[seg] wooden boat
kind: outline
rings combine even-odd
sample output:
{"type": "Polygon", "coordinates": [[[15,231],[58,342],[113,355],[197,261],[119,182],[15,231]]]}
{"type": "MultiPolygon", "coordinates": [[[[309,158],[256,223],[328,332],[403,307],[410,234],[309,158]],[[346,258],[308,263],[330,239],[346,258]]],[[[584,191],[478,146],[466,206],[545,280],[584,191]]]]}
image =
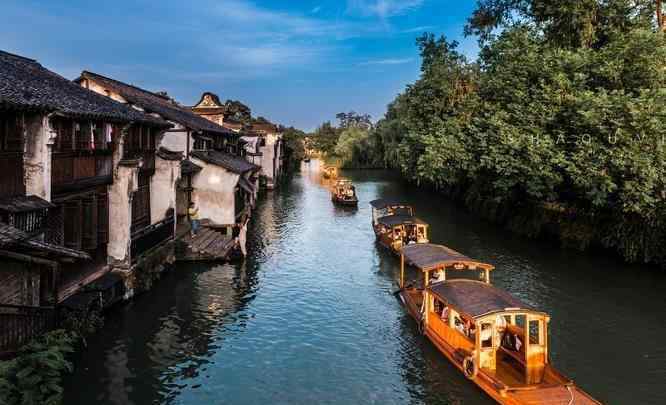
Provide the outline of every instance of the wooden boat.
{"type": "Polygon", "coordinates": [[[346,179],[341,179],[336,181],[332,188],[331,192],[332,196],[332,200],[334,204],[344,206],[349,206],[356,207],[358,204],[358,199],[356,195],[356,191],[354,186],[350,180],[346,179]]]}
{"type": "Polygon", "coordinates": [[[336,179],[338,176],[338,168],[334,166],[327,166],[326,168],[325,166],[323,173],[323,177],[326,179],[336,179]]]}
{"type": "Polygon", "coordinates": [[[401,252],[400,290],[399,296],[411,315],[417,320],[423,332],[444,355],[473,382],[499,403],[513,405],[524,404],[585,405],[600,404],[552,366],[549,357],[548,323],[549,316],[490,284],[490,276],[493,266],[473,260],[444,246],[431,244],[406,245],[401,252]],[[423,275],[421,288],[414,283],[405,284],[405,265],[414,266],[423,275]],[[447,279],[447,270],[475,272],[480,276],[480,280],[460,278],[447,279]]]}
{"type": "Polygon", "coordinates": [[[374,227],[377,240],[380,244],[386,247],[399,256],[402,247],[411,244],[419,244],[428,243],[428,224],[417,217],[406,215],[395,214],[378,218],[374,227]]]}

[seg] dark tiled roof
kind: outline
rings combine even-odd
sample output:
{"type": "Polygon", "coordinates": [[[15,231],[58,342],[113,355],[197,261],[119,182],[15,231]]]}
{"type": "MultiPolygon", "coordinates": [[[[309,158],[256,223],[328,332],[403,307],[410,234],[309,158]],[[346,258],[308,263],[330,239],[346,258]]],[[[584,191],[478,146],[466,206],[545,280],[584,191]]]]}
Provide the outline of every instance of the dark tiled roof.
{"type": "Polygon", "coordinates": [[[195,164],[190,160],[181,160],[181,174],[189,174],[201,171],[202,169],[203,168],[195,164]]]}
{"type": "Polygon", "coordinates": [[[181,152],[177,152],[169,150],[163,147],[161,147],[157,150],[156,155],[165,160],[178,161],[182,159],[183,159],[183,153],[181,152]]]}
{"type": "Polygon", "coordinates": [[[204,118],[194,113],[189,109],[185,107],[177,105],[169,98],[98,74],[86,71],[85,70],[77,80],[88,79],[97,82],[103,86],[119,94],[130,103],[138,106],[142,108],[147,112],[154,112],[169,120],[179,123],[195,131],[207,131],[219,134],[229,134],[231,131],[204,118]]]}
{"type": "Polygon", "coordinates": [[[16,213],[41,210],[56,207],[53,204],[37,196],[32,195],[30,196],[20,196],[0,199],[0,210],[6,211],[12,213],[16,213]]]}
{"type": "Polygon", "coordinates": [[[29,255],[48,257],[72,258],[84,260],[91,258],[87,253],[40,241],[36,239],[32,239],[25,233],[5,223],[0,223],[0,248],[15,251],[24,252],[29,255]]]}
{"type": "Polygon", "coordinates": [[[479,262],[468,257],[454,250],[442,245],[432,244],[413,244],[405,246],[402,250],[406,262],[411,265],[423,270],[429,270],[437,268],[452,266],[457,264],[461,264],[467,267],[484,268],[493,269],[491,265],[479,262]]]}
{"type": "Polygon", "coordinates": [[[260,167],[249,162],[242,158],[227,153],[216,151],[193,151],[190,155],[205,162],[220,166],[232,172],[239,174],[243,174],[249,171],[256,171],[260,169],[260,167]]]}
{"type": "Polygon", "coordinates": [[[135,110],[127,106],[88,90],[41,66],[37,61],[8,53],[0,51],[0,108],[51,112],[56,111],[72,117],[79,117],[91,119],[102,119],[114,122],[128,122],[135,121],[158,126],[167,126],[167,122],[135,110]]]}
{"type": "Polygon", "coordinates": [[[416,217],[407,215],[388,215],[390,216],[385,216],[378,219],[377,222],[386,226],[390,227],[403,224],[410,224],[427,225],[427,223],[420,219],[416,217]]]}
{"type": "Polygon", "coordinates": [[[392,207],[409,207],[410,205],[404,201],[395,199],[386,198],[382,199],[379,199],[371,201],[370,204],[373,208],[378,209],[382,209],[392,207]]]}
{"type": "Polygon", "coordinates": [[[516,310],[537,311],[532,307],[522,302],[507,292],[499,289],[489,284],[480,281],[461,279],[456,279],[434,284],[430,289],[432,292],[447,303],[453,306],[458,310],[463,312],[475,318],[496,312],[502,312],[506,310],[516,310]]]}

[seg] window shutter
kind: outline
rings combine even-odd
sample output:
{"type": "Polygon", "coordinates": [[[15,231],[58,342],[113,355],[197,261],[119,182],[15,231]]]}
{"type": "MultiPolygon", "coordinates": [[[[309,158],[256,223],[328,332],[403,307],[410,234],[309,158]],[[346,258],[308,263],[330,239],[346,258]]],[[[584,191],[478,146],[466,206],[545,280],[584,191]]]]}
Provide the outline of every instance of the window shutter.
{"type": "Polygon", "coordinates": [[[97,203],[94,193],[93,195],[86,197],[82,200],[83,216],[83,223],[82,248],[88,250],[93,250],[97,248],[97,228],[98,216],[97,203]]]}
{"type": "Polygon", "coordinates": [[[18,115],[10,116],[5,122],[5,150],[8,151],[20,152],[23,151],[23,125],[22,116],[18,115]]]}
{"type": "Polygon", "coordinates": [[[108,244],[109,222],[108,197],[107,192],[102,192],[97,195],[98,219],[97,235],[98,240],[98,244],[108,244]]]}
{"type": "Polygon", "coordinates": [[[64,206],[64,238],[65,246],[72,249],[81,250],[81,230],[82,208],[80,200],[66,202],[64,206]]]}

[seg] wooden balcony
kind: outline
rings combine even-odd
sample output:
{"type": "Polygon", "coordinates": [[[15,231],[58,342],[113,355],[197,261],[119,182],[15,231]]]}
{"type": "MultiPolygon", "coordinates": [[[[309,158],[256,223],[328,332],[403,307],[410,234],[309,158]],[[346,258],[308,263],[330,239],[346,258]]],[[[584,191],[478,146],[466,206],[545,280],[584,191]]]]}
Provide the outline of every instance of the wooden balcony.
{"type": "Polygon", "coordinates": [[[0,177],[0,196],[7,197],[20,195],[24,195],[25,191],[23,175],[23,154],[19,152],[0,152],[0,173],[3,173],[0,177]]]}
{"type": "Polygon", "coordinates": [[[71,153],[54,153],[52,159],[52,186],[55,193],[59,193],[78,190],[100,185],[112,183],[112,179],[113,163],[111,154],[107,152],[101,152],[93,153],[85,152],[79,153],[73,152],[71,153]]]}

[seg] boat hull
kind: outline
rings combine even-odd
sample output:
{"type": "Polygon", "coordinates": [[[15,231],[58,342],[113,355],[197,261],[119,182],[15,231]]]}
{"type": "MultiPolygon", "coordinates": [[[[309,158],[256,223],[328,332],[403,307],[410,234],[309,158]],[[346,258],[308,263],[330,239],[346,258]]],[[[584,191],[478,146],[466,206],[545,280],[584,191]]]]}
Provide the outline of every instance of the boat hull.
{"type": "MultiPolygon", "coordinates": [[[[518,390],[506,389],[500,389],[495,382],[480,370],[476,377],[469,379],[498,403],[508,405],[533,405],[537,404],[560,405],[601,405],[601,403],[579,388],[572,384],[566,384],[542,387],[536,386],[518,390]]],[[[400,299],[407,311],[422,328],[423,333],[450,362],[464,374],[463,364],[465,357],[461,350],[457,349],[436,333],[434,329],[423,323],[421,311],[422,297],[419,302],[419,295],[423,291],[411,288],[413,289],[402,289],[398,294],[400,299]]]]}

